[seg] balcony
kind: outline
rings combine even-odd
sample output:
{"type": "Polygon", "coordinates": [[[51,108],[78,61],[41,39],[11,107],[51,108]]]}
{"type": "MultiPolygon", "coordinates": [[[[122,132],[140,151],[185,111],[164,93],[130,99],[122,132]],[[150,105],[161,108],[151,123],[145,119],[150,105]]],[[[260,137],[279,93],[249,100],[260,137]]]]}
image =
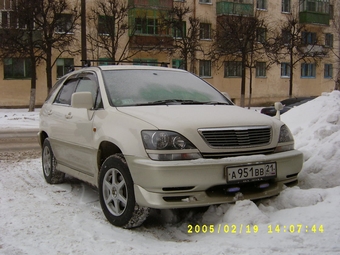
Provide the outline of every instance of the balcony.
{"type": "Polygon", "coordinates": [[[329,27],[330,14],[320,13],[309,12],[305,11],[306,12],[300,12],[299,15],[299,19],[300,23],[313,24],[328,25],[329,27]]]}
{"type": "Polygon", "coordinates": [[[140,8],[155,9],[171,9],[173,6],[173,0],[129,0],[129,5],[136,8],[140,8]]]}
{"type": "Polygon", "coordinates": [[[243,3],[237,3],[233,1],[229,0],[221,0],[216,3],[216,11],[217,15],[236,15],[253,16],[254,14],[254,1],[252,0],[244,0],[243,3]]]}
{"type": "Polygon", "coordinates": [[[131,48],[145,48],[143,49],[152,48],[172,48],[173,46],[173,42],[174,40],[172,36],[168,36],[152,35],[154,36],[146,35],[140,35],[136,34],[131,37],[131,48]]]}
{"type": "Polygon", "coordinates": [[[325,25],[329,26],[330,17],[329,0],[305,0],[301,1],[300,6],[299,19],[300,23],[309,24],[316,24],[325,25]]]}

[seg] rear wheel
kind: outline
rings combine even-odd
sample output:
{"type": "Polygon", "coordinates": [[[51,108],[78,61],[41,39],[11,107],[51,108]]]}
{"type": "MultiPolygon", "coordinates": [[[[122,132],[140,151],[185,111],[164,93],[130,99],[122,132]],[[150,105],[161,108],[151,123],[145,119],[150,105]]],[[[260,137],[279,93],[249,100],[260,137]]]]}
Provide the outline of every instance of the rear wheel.
{"type": "Polygon", "coordinates": [[[57,170],[56,169],[56,160],[53,152],[48,138],[47,137],[44,141],[42,151],[42,165],[44,177],[47,183],[53,184],[62,183],[64,180],[65,175],[64,173],[57,170]]]}
{"type": "Polygon", "coordinates": [[[132,178],[124,157],[121,154],[108,157],[104,162],[100,170],[99,183],[99,193],[101,206],[104,213],[109,222],[114,225],[125,228],[133,228],[141,225],[147,217],[149,213],[149,208],[145,207],[141,207],[135,203],[134,188],[132,178]]]}

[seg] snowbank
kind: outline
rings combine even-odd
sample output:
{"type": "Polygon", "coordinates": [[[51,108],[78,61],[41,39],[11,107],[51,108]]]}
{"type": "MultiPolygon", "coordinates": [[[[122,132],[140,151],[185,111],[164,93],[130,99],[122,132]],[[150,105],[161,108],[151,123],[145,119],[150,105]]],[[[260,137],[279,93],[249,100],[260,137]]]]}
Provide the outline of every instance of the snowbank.
{"type": "Polygon", "coordinates": [[[340,91],[334,91],[331,93],[324,93],[319,97],[298,107],[293,109],[282,115],[282,119],[290,128],[295,138],[295,147],[304,153],[304,158],[305,162],[302,170],[299,176],[299,186],[302,188],[312,188],[310,187],[327,188],[340,186],[340,166],[339,162],[340,158],[340,91]]]}

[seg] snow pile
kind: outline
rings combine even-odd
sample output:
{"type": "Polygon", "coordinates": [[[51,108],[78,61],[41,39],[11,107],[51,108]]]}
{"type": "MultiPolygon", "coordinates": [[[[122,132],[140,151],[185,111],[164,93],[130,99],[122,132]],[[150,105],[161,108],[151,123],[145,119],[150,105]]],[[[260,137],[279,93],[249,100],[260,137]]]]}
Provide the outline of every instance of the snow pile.
{"type": "Polygon", "coordinates": [[[40,109],[37,109],[33,112],[28,112],[28,110],[20,109],[0,109],[0,131],[2,130],[15,129],[23,129],[21,128],[30,129],[36,129],[38,128],[39,120],[39,115],[40,109]]]}
{"type": "Polygon", "coordinates": [[[303,152],[305,162],[302,170],[299,176],[299,186],[302,188],[309,188],[313,187],[326,188],[340,186],[340,167],[339,163],[340,155],[340,91],[334,91],[331,93],[324,93],[319,97],[298,107],[293,109],[282,115],[282,120],[290,127],[295,139],[295,148],[303,152]]]}

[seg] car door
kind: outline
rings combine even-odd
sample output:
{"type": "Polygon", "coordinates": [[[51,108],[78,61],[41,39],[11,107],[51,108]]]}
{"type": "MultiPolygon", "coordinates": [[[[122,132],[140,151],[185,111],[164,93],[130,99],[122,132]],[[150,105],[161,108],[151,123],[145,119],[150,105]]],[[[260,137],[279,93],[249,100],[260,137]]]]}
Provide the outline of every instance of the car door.
{"type": "Polygon", "coordinates": [[[71,99],[74,92],[88,91],[92,93],[94,104],[96,103],[98,92],[98,84],[97,79],[94,73],[82,73],[75,77],[73,76],[66,80],[55,100],[53,104],[53,108],[52,112],[53,116],[53,126],[51,126],[51,136],[53,150],[58,161],[58,163],[88,175],[93,176],[93,167],[95,163],[94,148],[92,144],[93,138],[93,127],[92,118],[95,110],[88,110],[84,108],[73,108],[71,105],[71,99]]]}
{"type": "Polygon", "coordinates": [[[66,79],[62,87],[58,93],[55,99],[47,113],[49,117],[48,118],[50,131],[49,132],[49,137],[51,141],[51,145],[59,165],[60,164],[70,167],[72,161],[70,157],[72,152],[72,149],[69,144],[70,139],[72,136],[72,129],[70,120],[69,115],[71,107],[71,98],[76,88],[78,82],[77,75],[74,75],[66,79]]]}
{"type": "Polygon", "coordinates": [[[95,132],[93,125],[93,117],[97,110],[95,106],[98,102],[100,97],[99,96],[98,80],[94,72],[84,72],[78,76],[78,81],[75,92],[91,92],[93,100],[93,108],[89,110],[82,108],[73,108],[72,105],[66,116],[67,116],[70,128],[70,136],[68,136],[69,147],[73,149],[70,153],[72,163],[72,167],[78,171],[91,176],[94,176],[94,171],[96,164],[96,155],[97,155],[93,140],[95,132]]]}

